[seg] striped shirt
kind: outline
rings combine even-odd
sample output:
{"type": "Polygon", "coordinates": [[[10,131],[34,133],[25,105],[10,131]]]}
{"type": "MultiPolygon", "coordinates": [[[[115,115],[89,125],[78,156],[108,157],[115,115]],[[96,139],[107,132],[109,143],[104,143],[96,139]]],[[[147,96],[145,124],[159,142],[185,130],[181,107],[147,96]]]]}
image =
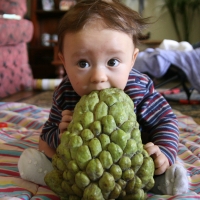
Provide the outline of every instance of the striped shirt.
{"type": "MultiPolygon", "coordinates": [[[[147,76],[141,73],[134,69],[132,69],[129,75],[128,81],[124,91],[133,100],[134,104],[134,112],[136,113],[138,124],[139,122],[142,138],[143,143],[152,142],[156,145],[158,145],[161,151],[165,154],[169,161],[170,165],[174,163],[176,158],[178,147],[179,133],[176,116],[174,114],[170,106],[167,102],[154,88],[152,80],[147,76]]],[[[68,78],[65,77],[55,91],[53,97],[52,107],[51,108],[49,118],[44,125],[44,127],[41,134],[41,138],[48,143],[50,147],[56,148],[59,144],[59,123],[61,122],[62,116],[61,114],[63,110],[74,110],[76,103],[80,100],[80,96],[75,92],[68,78]]]]}

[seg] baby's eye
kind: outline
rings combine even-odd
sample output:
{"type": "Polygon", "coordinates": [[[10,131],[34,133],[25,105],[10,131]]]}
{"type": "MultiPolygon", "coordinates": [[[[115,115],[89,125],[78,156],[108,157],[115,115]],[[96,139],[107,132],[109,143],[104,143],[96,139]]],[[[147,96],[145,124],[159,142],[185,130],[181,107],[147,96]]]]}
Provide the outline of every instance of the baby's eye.
{"type": "Polygon", "coordinates": [[[86,61],[79,61],[78,64],[80,68],[85,68],[89,67],[89,63],[86,61]]]}
{"type": "Polygon", "coordinates": [[[109,65],[107,66],[118,66],[119,62],[118,60],[114,59],[110,59],[107,64],[109,65]]]}

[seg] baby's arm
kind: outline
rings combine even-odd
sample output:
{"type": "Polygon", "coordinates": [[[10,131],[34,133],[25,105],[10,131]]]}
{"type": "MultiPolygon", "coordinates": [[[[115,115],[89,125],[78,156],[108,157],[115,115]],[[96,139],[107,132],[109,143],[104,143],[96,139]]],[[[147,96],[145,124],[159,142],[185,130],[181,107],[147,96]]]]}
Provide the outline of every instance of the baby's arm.
{"type": "Polygon", "coordinates": [[[43,152],[47,157],[52,158],[52,157],[56,152],[55,148],[51,148],[47,143],[47,142],[41,139],[41,136],[39,139],[39,151],[43,152]]]}
{"type": "MultiPolygon", "coordinates": [[[[72,116],[73,112],[68,110],[64,110],[62,113],[62,117],[61,121],[59,125],[59,127],[60,133],[59,138],[61,134],[65,131],[66,131],[68,126],[72,119],[72,116]]],[[[41,136],[39,139],[39,149],[40,151],[46,153],[44,154],[50,158],[52,158],[52,157],[56,152],[55,148],[49,146],[47,142],[41,139],[41,136]]]]}
{"type": "Polygon", "coordinates": [[[155,185],[154,186],[151,190],[151,192],[158,194],[163,194],[174,195],[186,193],[188,190],[189,185],[188,183],[187,172],[185,168],[182,165],[178,164],[173,164],[169,167],[169,162],[167,157],[162,153],[159,147],[160,146],[155,145],[151,142],[150,142],[146,144],[145,143],[144,148],[153,159],[154,160],[155,168],[155,175],[160,175],[154,177],[155,181],[155,185]]]}

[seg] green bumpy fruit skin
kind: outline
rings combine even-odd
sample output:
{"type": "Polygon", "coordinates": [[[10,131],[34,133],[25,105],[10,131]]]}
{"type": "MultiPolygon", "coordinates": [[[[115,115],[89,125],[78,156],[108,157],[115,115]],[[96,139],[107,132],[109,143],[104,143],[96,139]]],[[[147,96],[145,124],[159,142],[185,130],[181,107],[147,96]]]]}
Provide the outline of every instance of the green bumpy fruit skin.
{"type": "Polygon", "coordinates": [[[129,96],[125,94],[122,90],[115,88],[110,88],[99,91],[93,91],[88,95],[84,95],[77,104],[74,110],[73,119],[69,125],[67,131],[61,135],[61,142],[57,149],[52,162],[54,169],[45,176],[45,182],[53,191],[59,195],[62,200],[95,200],[120,199],[124,200],[129,199],[146,199],[146,192],[152,188],[154,184],[153,176],[155,167],[152,159],[143,148],[139,126],[136,120],[133,103],[129,96]]]}

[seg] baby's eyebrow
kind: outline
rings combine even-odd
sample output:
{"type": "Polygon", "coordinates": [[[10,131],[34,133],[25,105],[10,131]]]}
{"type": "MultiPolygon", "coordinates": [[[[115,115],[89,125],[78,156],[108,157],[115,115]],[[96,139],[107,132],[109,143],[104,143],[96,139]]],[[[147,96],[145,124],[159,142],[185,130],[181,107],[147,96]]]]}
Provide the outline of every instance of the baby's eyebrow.
{"type": "Polygon", "coordinates": [[[86,50],[79,50],[75,52],[72,54],[72,57],[79,57],[84,55],[88,53],[88,51],[86,50]]]}
{"type": "Polygon", "coordinates": [[[119,49],[111,49],[113,50],[109,50],[108,53],[112,54],[117,53],[123,53],[123,51],[119,49]]]}

